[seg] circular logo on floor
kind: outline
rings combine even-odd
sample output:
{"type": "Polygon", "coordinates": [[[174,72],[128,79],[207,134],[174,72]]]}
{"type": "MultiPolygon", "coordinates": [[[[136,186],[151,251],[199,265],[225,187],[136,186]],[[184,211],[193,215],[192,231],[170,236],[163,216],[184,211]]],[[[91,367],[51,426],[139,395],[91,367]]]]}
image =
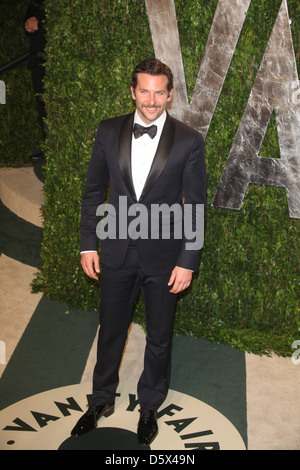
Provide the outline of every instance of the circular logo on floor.
{"type": "MultiPolygon", "coordinates": [[[[8,407],[0,412],[0,450],[7,450],[123,450],[143,450],[147,448],[139,446],[136,435],[137,425],[139,418],[139,406],[137,400],[135,384],[126,383],[118,389],[114,414],[106,418],[100,418],[97,428],[82,436],[76,438],[70,436],[70,432],[87,408],[87,398],[90,393],[90,384],[79,384],[50,390],[28,398],[8,407]]],[[[245,450],[245,445],[238,431],[226,417],[212,407],[201,401],[185,394],[170,389],[167,399],[159,410],[158,418],[159,433],[148,449],[155,450],[245,450]]],[[[118,459],[113,453],[111,459],[118,459]]],[[[108,463],[122,463],[116,461],[108,463]]]]}

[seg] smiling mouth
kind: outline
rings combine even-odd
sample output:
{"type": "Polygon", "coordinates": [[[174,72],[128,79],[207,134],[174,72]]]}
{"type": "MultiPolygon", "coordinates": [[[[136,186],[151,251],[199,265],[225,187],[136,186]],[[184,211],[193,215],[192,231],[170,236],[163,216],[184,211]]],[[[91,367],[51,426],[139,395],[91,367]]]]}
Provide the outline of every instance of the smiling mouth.
{"type": "Polygon", "coordinates": [[[149,106],[143,105],[143,109],[144,108],[150,111],[154,111],[160,108],[158,107],[160,106],[149,106]]]}

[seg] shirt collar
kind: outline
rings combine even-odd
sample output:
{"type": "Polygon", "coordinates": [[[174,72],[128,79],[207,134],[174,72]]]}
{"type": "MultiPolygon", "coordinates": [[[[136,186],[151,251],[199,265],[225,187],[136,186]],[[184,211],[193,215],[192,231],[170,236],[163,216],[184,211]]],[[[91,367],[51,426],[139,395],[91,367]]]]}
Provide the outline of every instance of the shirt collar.
{"type": "Polygon", "coordinates": [[[134,117],[134,123],[137,123],[145,127],[149,127],[154,124],[155,125],[158,127],[158,131],[161,131],[164,125],[167,115],[166,111],[163,112],[161,116],[150,124],[148,125],[145,124],[141,119],[138,114],[137,110],[135,110],[134,117]]]}

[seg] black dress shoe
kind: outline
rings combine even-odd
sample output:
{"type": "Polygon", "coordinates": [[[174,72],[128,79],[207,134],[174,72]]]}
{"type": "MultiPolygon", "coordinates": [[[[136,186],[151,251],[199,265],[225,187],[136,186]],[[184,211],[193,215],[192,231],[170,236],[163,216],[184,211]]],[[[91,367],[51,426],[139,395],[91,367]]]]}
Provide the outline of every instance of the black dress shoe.
{"type": "Polygon", "coordinates": [[[31,161],[34,162],[44,160],[44,153],[42,151],[38,151],[40,152],[35,153],[30,156],[31,161]]]}
{"type": "Polygon", "coordinates": [[[80,436],[96,428],[97,426],[97,422],[101,416],[108,417],[114,413],[114,403],[106,405],[97,405],[89,408],[85,414],[81,417],[71,432],[71,436],[80,436]]]}
{"type": "Polygon", "coordinates": [[[140,411],[140,417],[138,425],[138,430],[137,434],[138,438],[139,445],[150,445],[156,436],[158,432],[157,417],[157,412],[141,408],[140,411]]]}

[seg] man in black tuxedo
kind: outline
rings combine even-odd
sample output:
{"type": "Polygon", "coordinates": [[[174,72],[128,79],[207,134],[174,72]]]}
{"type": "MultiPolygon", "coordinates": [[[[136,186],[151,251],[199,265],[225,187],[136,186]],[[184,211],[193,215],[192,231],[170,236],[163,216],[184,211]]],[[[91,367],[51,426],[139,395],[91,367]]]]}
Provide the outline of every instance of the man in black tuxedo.
{"type": "Polygon", "coordinates": [[[131,319],[133,305],[140,287],[144,297],[147,334],[144,361],[144,369],[138,383],[138,398],[141,409],[138,427],[138,440],[141,445],[149,445],[158,433],[157,410],[164,400],[168,391],[172,337],[177,295],[190,285],[193,271],[197,270],[201,245],[197,241],[198,231],[203,228],[203,217],[199,223],[198,207],[204,207],[206,195],[206,175],[203,139],[199,133],[170,116],[165,110],[173,95],[173,78],[171,70],[157,59],[148,59],[137,66],[132,75],[131,92],[137,109],[131,114],[102,121],[98,128],[88,172],[87,181],[82,203],[81,232],[81,262],[84,272],[92,278],[98,279],[100,268],[97,249],[98,237],[101,241],[101,278],[100,327],[97,358],[93,379],[93,403],[70,433],[78,436],[96,427],[98,418],[111,414],[114,410],[114,399],[118,381],[118,371],[131,319]],[[190,231],[185,231],[181,206],[184,193],[184,207],[190,209],[190,231]],[[152,216],[158,206],[170,216],[167,224],[164,217],[156,218],[152,216]],[[110,182],[108,206],[103,206],[108,182],[110,182]],[[99,215],[104,215],[104,226],[99,223],[99,215]],[[180,212],[172,210],[180,206],[180,212]]]}
{"type": "MultiPolygon", "coordinates": [[[[44,84],[45,70],[44,66],[45,60],[43,56],[46,43],[46,33],[44,23],[46,15],[45,16],[44,0],[36,0],[30,2],[27,9],[25,17],[25,31],[29,34],[30,40],[30,50],[28,66],[32,74],[32,81],[34,92],[36,96],[37,108],[39,116],[43,138],[45,140],[45,128],[44,119],[46,116],[45,104],[41,95],[44,93],[44,84]]],[[[43,154],[40,150],[38,153],[34,153],[31,157],[32,161],[43,159],[43,154]]]]}

